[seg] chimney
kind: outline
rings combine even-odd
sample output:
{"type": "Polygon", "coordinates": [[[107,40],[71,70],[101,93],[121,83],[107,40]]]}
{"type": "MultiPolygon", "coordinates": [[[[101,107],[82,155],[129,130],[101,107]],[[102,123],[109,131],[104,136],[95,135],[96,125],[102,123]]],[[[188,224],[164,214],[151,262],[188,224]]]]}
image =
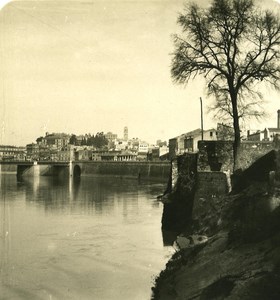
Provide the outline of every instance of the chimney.
{"type": "Polygon", "coordinates": [[[280,110],[278,110],[277,113],[278,113],[277,122],[277,128],[280,129],[280,110]]]}

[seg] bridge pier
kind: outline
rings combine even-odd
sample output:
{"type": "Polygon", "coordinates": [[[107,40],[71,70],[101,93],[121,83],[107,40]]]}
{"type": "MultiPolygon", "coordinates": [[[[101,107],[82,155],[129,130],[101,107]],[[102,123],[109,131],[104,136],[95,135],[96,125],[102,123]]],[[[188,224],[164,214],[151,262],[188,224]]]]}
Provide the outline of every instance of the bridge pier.
{"type": "Polygon", "coordinates": [[[38,164],[34,164],[33,167],[33,176],[36,177],[40,176],[40,166],[38,164]]]}
{"type": "Polygon", "coordinates": [[[73,165],[71,160],[69,163],[69,177],[72,177],[73,175],[73,165]]]}
{"type": "Polygon", "coordinates": [[[21,177],[22,176],[34,176],[34,172],[33,165],[27,164],[29,165],[24,165],[20,164],[22,165],[17,165],[17,176],[21,177]]]}

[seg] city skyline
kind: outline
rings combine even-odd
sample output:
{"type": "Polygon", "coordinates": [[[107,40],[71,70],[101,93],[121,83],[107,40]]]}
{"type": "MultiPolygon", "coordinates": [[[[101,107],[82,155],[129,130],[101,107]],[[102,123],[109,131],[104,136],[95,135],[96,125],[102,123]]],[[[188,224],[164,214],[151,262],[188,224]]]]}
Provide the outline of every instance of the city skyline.
{"type": "MultiPolygon", "coordinates": [[[[46,132],[43,134],[39,136],[34,136],[33,139],[26,144],[24,145],[4,144],[0,144],[0,146],[7,146],[24,147],[28,144],[32,144],[32,143],[36,144],[38,139],[43,138],[47,136],[59,135],[63,135],[70,136],[68,137],[74,136],[78,138],[84,137],[85,138],[95,136],[99,134],[103,134],[105,137],[109,134],[116,136],[113,140],[126,140],[126,139],[130,141],[133,140],[138,140],[144,142],[146,142],[151,145],[155,145],[158,142],[168,142],[168,140],[155,139],[157,140],[150,142],[145,141],[144,139],[139,136],[130,136],[129,133],[129,127],[128,130],[128,134],[125,138],[124,131],[120,134],[116,133],[112,130],[105,132],[101,130],[98,132],[89,132],[91,131],[80,133],[82,134],[78,134],[75,132],[70,132],[72,133],[66,132],[46,132]]],[[[123,127],[127,129],[127,126],[123,127]]],[[[110,138],[106,138],[110,141],[110,138]]]]}
{"type": "MultiPolygon", "coordinates": [[[[1,108],[0,117],[0,144],[25,145],[48,132],[62,132],[80,134],[112,131],[122,137],[124,125],[129,127],[129,137],[138,137],[153,144],[157,139],[165,140],[200,127],[200,108],[199,97],[203,97],[205,129],[216,127],[218,120],[213,120],[206,108],[212,101],[206,95],[202,79],[198,77],[185,87],[176,85],[172,82],[170,73],[171,57],[173,50],[172,34],[181,31],[176,23],[179,13],[183,11],[185,1],[138,1],[134,0],[126,1],[45,1],[12,1],[0,10],[0,32],[2,45],[0,59],[0,81],[1,108]]],[[[276,126],[276,112],[280,107],[278,94],[271,90],[265,90],[264,97],[267,103],[266,107],[269,117],[260,124],[252,121],[247,127],[260,128],[267,126],[276,126]]],[[[264,2],[256,0],[263,7],[278,10],[280,5],[274,0],[264,2]]],[[[207,5],[209,0],[196,0],[198,4],[207,5]]]]}

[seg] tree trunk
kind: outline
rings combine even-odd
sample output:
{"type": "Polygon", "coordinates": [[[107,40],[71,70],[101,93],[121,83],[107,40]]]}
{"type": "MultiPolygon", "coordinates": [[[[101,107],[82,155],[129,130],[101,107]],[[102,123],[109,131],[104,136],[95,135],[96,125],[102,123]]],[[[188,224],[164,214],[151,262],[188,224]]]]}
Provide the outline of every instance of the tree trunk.
{"type": "Polygon", "coordinates": [[[240,133],[239,118],[237,104],[237,95],[233,94],[231,96],[232,105],[233,119],[234,134],[233,153],[233,163],[234,163],[233,167],[233,171],[235,171],[240,168],[239,159],[240,146],[240,142],[241,138],[240,133]]]}

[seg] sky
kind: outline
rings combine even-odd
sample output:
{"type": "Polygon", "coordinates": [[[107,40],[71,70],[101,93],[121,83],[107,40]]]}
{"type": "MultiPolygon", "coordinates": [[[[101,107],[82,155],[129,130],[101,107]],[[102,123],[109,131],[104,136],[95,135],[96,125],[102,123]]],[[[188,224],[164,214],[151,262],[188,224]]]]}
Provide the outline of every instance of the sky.
{"type": "MultiPolygon", "coordinates": [[[[128,127],[129,138],[137,137],[152,143],[159,139],[165,140],[200,127],[200,105],[199,98],[202,97],[204,110],[204,128],[216,127],[217,121],[207,113],[207,107],[212,101],[207,97],[202,79],[198,78],[192,81],[186,86],[176,85],[171,79],[170,71],[173,48],[172,34],[180,32],[176,20],[188,0],[113,0],[25,1],[21,0],[4,3],[0,12],[0,144],[11,145],[24,145],[36,141],[37,137],[44,136],[46,132],[60,132],[80,134],[112,131],[122,138],[124,126],[128,127]]],[[[276,127],[276,112],[280,107],[280,94],[266,89],[265,98],[268,102],[266,107],[269,117],[260,124],[250,123],[247,127],[276,127]]],[[[276,0],[256,0],[263,6],[278,11],[280,5],[276,0]]],[[[209,0],[196,0],[197,3],[204,6],[209,4],[209,0]]]]}

